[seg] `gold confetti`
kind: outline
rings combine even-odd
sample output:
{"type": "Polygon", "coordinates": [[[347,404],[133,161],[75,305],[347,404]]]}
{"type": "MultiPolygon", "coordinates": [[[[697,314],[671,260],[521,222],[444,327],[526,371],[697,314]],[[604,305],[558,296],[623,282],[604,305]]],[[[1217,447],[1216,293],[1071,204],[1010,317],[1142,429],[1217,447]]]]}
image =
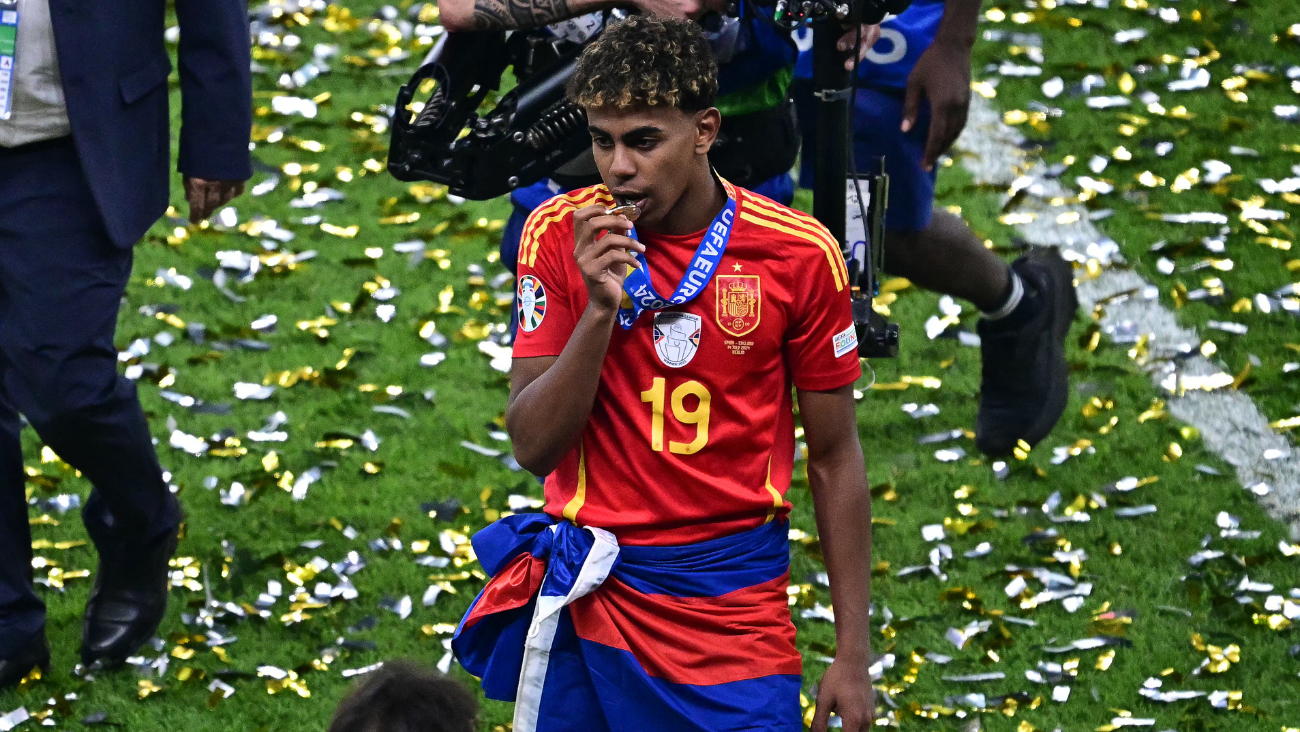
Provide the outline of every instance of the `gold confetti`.
{"type": "Polygon", "coordinates": [[[137,682],[137,693],[138,699],[142,700],[155,693],[163,691],[164,687],[159,686],[149,679],[139,679],[137,682]]]}
{"type": "Polygon", "coordinates": [[[1141,173],[1135,176],[1137,181],[1141,184],[1148,187],[1157,187],[1165,185],[1165,179],[1155,174],[1148,170],[1141,173]]]}
{"type": "Polygon", "coordinates": [[[462,337],[471,341],[480,341],[486,338],[491,334],[493,326],[489,323],[485,323],[474,320],[468,320],[462,326],[458,333],[462,337]]]}
{"type": "Polygon", "coordinates": [[[1257,613],[1252,615],[1253,622],[1257,625],[1265,625],[1271,630],[1277,631],[1286,629],[1292,626],[1292,621],[1280,614],[1268,614],[1266,615],[1257,613]]]}
{"type": "Polygon", "coordinates": [[[1200,180],[1200,168],[1191,168],[1177,175],[1170,188],[1175,193],[1180,193],[1184,191],[1192,189],[1200,180]]]}
{"type": "Polygon", "coordinates": [[[357,225],[352,225],[343,227],[328,223],[322,223],[319,228],[326,233],[343,238],[354,238],[359,232],[361,228],[357,225]]]}

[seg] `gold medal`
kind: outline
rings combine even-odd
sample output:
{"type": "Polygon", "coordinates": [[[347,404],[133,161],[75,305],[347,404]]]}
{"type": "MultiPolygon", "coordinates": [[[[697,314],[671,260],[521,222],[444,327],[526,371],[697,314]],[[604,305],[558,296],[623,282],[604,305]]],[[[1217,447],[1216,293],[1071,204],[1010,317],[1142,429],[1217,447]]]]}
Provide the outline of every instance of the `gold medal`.
{"type": "Polygon", "coordinates": [[[630,203],[622,204],[606,209],[605,215],[619,215],[623,216],[632,222],[635,222],[641,213],[640,209],[634,204],[630,203]]]}

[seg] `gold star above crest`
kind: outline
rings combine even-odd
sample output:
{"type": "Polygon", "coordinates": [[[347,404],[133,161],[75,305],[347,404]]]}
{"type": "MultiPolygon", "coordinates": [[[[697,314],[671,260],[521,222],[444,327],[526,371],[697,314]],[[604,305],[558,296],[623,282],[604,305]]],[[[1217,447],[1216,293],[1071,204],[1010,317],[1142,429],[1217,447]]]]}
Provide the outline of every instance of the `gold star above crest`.
{"type": "Polygon", "coordinates": [[[742,270],[742,266],[741,263],[735,263],[731,266],[733,266],[733,270],[736,272],[740,272],[742,270]]]}

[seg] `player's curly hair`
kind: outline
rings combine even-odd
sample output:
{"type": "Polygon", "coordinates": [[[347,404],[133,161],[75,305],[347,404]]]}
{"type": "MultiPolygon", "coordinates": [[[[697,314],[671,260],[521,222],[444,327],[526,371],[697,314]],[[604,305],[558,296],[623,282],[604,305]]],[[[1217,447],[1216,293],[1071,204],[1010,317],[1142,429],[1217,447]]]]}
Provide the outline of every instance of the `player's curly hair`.
{"type": "Polygon", "coordinates": [[[717,91],[717,65],[709,45],[699,26],[690,20],[634,15],[608,27],[583,52],[567,87],[568,98],[577,105],[588,108],[606,106],[622,109],[640,106],[671,106],[686,112],[696,112],[713,106],[717,91]]]}

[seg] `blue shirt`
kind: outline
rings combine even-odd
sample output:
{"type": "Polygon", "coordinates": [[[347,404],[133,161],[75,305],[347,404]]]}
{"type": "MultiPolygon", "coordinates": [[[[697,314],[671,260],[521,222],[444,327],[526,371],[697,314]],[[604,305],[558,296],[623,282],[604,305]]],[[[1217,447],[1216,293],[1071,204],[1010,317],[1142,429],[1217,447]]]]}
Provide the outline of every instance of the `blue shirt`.
{"type": "MultiPolygon", "coordinates": [[[[944,10],[944,0],[916,0],[913,4],[900,15],[887,18],[881,25],[881,36],[859,65],[859,83],[866,87],[902,89],[906,87],[908,77],[920,56],[934,41],[944,10]]],[[[811,78],[812,72],[811,33],[805,33],[800,39],[800,53],[796,66],[796,77],[811,78]]]]}

